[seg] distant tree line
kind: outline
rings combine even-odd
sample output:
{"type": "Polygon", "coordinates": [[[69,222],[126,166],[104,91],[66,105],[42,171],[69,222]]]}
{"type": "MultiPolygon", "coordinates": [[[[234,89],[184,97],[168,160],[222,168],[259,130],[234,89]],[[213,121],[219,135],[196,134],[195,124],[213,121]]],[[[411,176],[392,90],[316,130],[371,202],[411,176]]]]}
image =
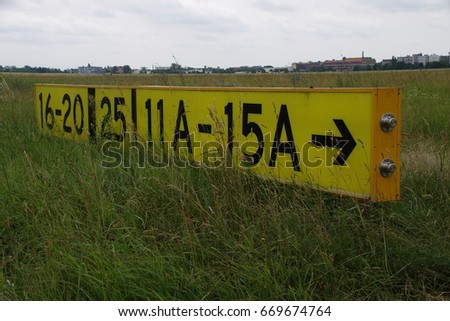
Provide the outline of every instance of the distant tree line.
{"type": "Polygon", "coordinates": [[[113,67],[107,66],[105,69],[104,67],[104,71],[107,73],[114,74],[130,74],[134,71],[133,70],[129,65],[125,65],[123,66],[111,66],[113,67]]]}
{"type": "Polygon", "coordinates": [[[26,65],[23,67],[19,67],[11,66],[13,67],[8,66],[2,67],[4,66],[0,65],[0,72],[12,72],[33,73],[66,73],[70,72],[69,70],[61,71],[63,70],[57,68],[39,67],[33,67],[26,65]]]}
{"type": "Polygon", "coordinates": [[[252,74],[261,73],[275,72],[278,73],[286,73],[289,71],[287,67],[275,68],[272,66],[250,66],[230,67],[226,68],[216,67],[206,67],[206,66],[202,68],[184,67],[178,64],[173,63],[170,67],[158,67],[154,69],[148,70],[145,68],[141,68],[140,73],[168,74],[224,74],[247,73],[254,73],[252,74]]]}
{"type": "MultiPolygon", "coordinates": [[[[147,70],[143,67],[139,73],[165,73],[163,74],[189,73],[264,73],[268,72],[283,73],[289,72],[288,68],[275,68],[271,66],[251,66],[231,67],[224,69],[219,67],[215,68],[208,67],[202,68],[181,67],[179,64],[173,64],[169,67],[147,70]]],[[[354,66],[353,71],[360,71],[387,70],[404,70],[427,69],[450,68],[450,63],[446,61],[430,62],[424,65],[420,63],[411,64],[399,61],[394,56],[389,63],[376,63],[372,65],[362,66],[354,66]]],[[[0,72],[42,73],[78,73],[78,69],[70,69],[62,70],[57,68],[39,67],[32,67],[26,64],[24,67],[6,66],[0,65],[0,72]]],[[[128,65],[122,66],[108,66],[102,69],[105,73],[116,74],[129,74],[133,73],[133,69],[128,65]]],[[[315,72],[324,72],[333,70],[322,65],[309,70],[315,72]]]]}
{"type": "MultiPolygon", "coordinates": [[[[8,66],[4,66],[0,65],[0,72],[9,72],[32,73],[78,73],[78,69],[70,69],[62,70],[57,68],[39,67],[32,67],[26,64],[24,67],[8,66]]],[[[115,66],[103,68],[104,72],[114,74],[130,74],[134,71],[132,69],[128,64],[123,66],[115,66]]]]}

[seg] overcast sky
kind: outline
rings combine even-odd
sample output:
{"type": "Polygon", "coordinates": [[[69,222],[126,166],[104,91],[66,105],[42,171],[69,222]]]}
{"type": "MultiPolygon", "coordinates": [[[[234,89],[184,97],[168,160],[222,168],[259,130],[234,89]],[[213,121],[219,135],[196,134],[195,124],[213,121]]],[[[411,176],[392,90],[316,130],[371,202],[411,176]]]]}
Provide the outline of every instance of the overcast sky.
{"type": "Polygon", "coordinates": [[[447,54],[450,50],[450,0],[203,0],[0,0],[0,65],[31,66],[45,66],[65,69],[89,64],[97,66],[129,65],[133,68],[159,66],[168,66],[176,60],[183,66],[201,66],[224,67],[248,65],[264,65],[285,66],[298,61],[337,59],[343,57],[360,57],[362,52],[378,60],[398,56],[422,52],[426,53],[447,54]]]}

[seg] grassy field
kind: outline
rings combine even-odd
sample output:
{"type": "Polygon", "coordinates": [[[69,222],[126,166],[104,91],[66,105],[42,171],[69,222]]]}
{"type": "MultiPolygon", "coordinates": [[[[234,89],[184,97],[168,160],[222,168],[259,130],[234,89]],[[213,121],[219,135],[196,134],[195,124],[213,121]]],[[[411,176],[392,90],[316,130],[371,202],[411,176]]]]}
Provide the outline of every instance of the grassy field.
{"type": "Polygon", "coordinates": [[[429,71],[283,74],[277,75],[155,75],[110,76],[0,74],[0,299],[7,300],[450,300],[450,70],[429,71]],[[102,156],[99,145],[77,144],[41,135],[36,127],[33,110],[33,86],[35,82],[128,85],[339,87],[391,86],[402,88],[403,103],[401,201],[379,204],[369,204],[320,192],[264,180],[239,171],[186,168],[105,169],[100,166],[102,156]]]}

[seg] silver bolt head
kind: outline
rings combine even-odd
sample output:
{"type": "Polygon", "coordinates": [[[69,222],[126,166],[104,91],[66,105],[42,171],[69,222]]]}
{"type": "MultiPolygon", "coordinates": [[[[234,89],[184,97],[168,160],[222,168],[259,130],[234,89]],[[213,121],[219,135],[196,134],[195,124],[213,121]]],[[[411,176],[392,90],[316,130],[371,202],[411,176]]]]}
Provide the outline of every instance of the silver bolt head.
{"type": "Polygon", "coordinates": [[[380,166],[380,173],[383,177],[387,178],[393,175],[396,170],[396,166],[392,159],[385,159],[381,161],[380,166]]]}
{"type": "Polygon", "coordinates": [[[393,114],[389,113],[384,113],[386,114],[383,114],[380,120],[380,125],[383,131],[386,132],[391,132],[397,125],[397,120],[393,114]]]}

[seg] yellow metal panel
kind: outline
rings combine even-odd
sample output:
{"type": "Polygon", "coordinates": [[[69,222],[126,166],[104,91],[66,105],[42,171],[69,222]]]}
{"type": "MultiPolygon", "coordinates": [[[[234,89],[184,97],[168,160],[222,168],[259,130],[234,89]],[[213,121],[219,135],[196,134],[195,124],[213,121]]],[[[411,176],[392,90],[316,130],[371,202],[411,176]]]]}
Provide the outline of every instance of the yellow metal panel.
{"type": "Polygon", "coordinates": [[[128,88],[118,88],[102,87],[95,89],[95,109],[96,133],[97,137],[117,140],[122,141],[125,133],[131,133],[133,130],[132,107],[132,90],[128,88]]]}
{"type": "Polygon", "coordinates": [[[35,91],[35,108],[37,122],[38,126],[44,133],[60,137],[77,141],[84,141],[88,139],[89,135],[88,124],[89,124],[88,115],[88,100],[87,91],[77,88],[58,87],[48,86],[36,86],[35,91]]]}
{"type": "Polygon", "coordinates": [[[383,89],[378,89],[374,98],[374,107],[372,113],[372,135],[374,139],[372,146],[371,187],[372,200],[377,202],[396,200],[400,200],[400,136],[401,120],[400,113],[401,99],[399,89],[391,89],[385,88],[383,89]],[[391,132],[385,132],[381,129],[380,120],[385,113],[390,113],[396,118],[397,124],[391,132]],[[397,168],[391,177],[383,177],[380,173],[380,164],[385,159],[391,159],[395,164],[397,168]]]}
{"type": "Polygon", "coordinates": [[[371,113],[373,92],[320,92],[236,91],[197,91],[178,89],[172,90],[152,88],[138,90],[137,94],[138,136],[154,141],[160,142],[160,112],[163,107],[163,140],[177,147],[185,146],[188,153],[191,144],[191,155],[194,160],[201,161],[201,155],[205,154],[209,146],[214,146],[213,142],[221,142],[220,149],[223,155],[228,149],[228,129],[232,118],[233,161],[235,166],[250,168],[259,174],[287,181],[310,183],[328,189],[333,189],[343,194],[348,194],[369,198],[370,194],[370,173],[368,164],[371,158],[371,113]],[[333,164],[339,152],[336,148],[321,146],[312,143],[313,134],[342,140],[342,134],[334,121],[339,119],[350,131],[357,145],[345,161],[340,165],[333,164]],[[151,137],[148,132],[148,118],[149,107],[151,111],[151,137]],[[185,113],[177,125],[177,120],[180,109],[185,113]],[[253,156],[259,149],[258,141],[261,146],[259,160],[253,156]],[[199,128],[209,127],[211,132],[199,132],[199,128]],[[182,137],[176,137],[176,132],[183,132],[182,137]],[[279,138],[275,137],[279,126],[279,138]],[[290,139],[294,144],[288,147],[290,139]],[[188,143],[187,136],[192,137],[188,143]],[[183,124],[185,118],[187,127],[183,124]]]}
{"type": "MultiPolygon", "coordinates": [[[[384,132],[380,126],[380,117],[388,111],[400,119],[400,102],[398,89],[381,89],[369,88],[345,89],[245,88],[142,87],[132,87],[36,85],[36,110],[38,126],[47,134],[80,140],[90,139],[136,140],[151,148],[147,152],[152,153],[155,148],[162,148],[164,152],[175,157],[180,156],[202,166],[229,166],[245,168],[265,177],[309,185],[339,194],[378,201],[395,200],[399,198],[399,170],[389,177],[380,176],[379,163],[388,157],[399,167],[399,125],[390,132],[384,132]],[[79,101],[88,107],[84,115],[84,127],[80,134],[70,136],[60,118],[55,118],[54,124],[45,99],[51,96],[53,110],[68,104],[66,96],[78,102],[77,110],[81,110],[79,101]]],[[[80,125],[82,116],[69,114],[73,122],[66,121],[66,126],[80,125]]]]}

